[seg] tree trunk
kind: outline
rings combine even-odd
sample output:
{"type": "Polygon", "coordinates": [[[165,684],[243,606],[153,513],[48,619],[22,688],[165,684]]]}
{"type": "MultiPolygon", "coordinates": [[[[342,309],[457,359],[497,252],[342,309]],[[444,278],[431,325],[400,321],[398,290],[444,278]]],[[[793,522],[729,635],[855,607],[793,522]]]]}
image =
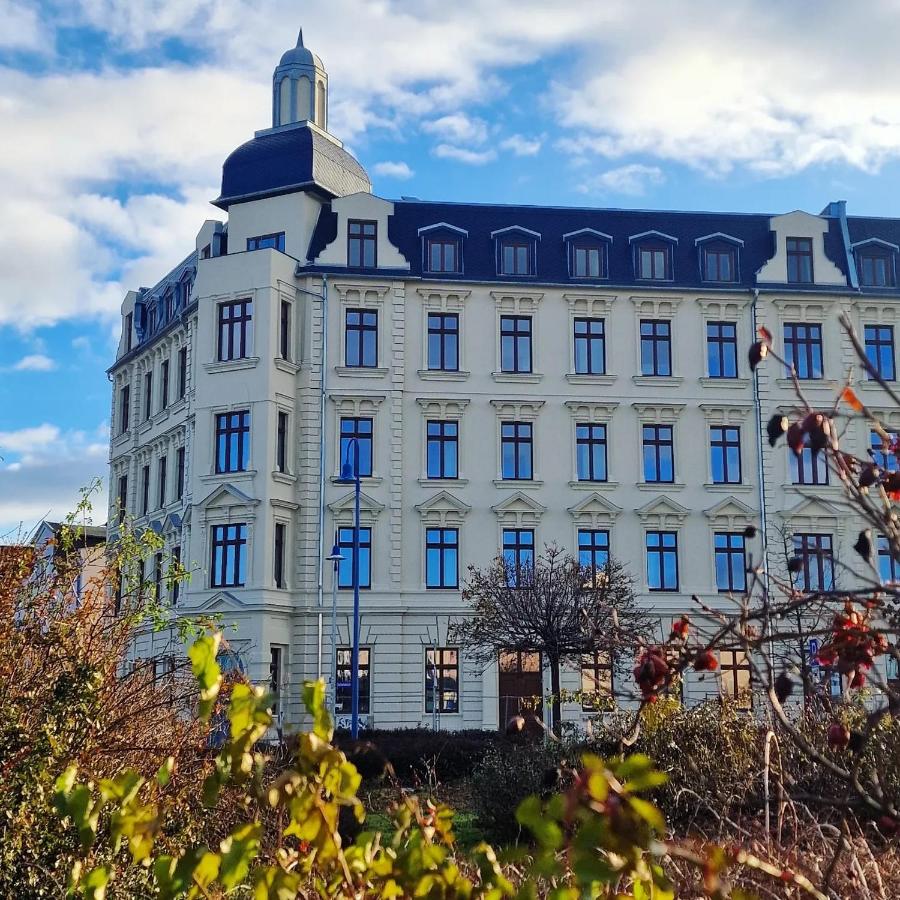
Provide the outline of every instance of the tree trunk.
{"type": "Polygon", "coordinates": [[[551,704],[553,729],[553,734],[560,738],[561,735],[561,725],[560,718],[561,714],[560,693],[560,659],[558,655],[550,653],[548,657],[551,675],[551,694],[552,692],[551,704]]]}

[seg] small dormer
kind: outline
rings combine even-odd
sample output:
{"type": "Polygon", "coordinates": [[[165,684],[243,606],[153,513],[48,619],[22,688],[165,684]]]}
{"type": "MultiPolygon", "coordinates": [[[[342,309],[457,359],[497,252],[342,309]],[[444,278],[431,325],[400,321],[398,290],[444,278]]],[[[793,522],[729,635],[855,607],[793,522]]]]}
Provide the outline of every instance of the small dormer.
{"type": "Polygon", "coordinates": [[[466,230],[445,222],[440,222],[418,229],[418,234],[422,243],[422,271],[427,274],[445,275],[450,274],[462,274],[464,270],[464,240],[469,236],[466,230]]]}
{"type": "Polygon", "coordinates": [[[744,241],[720,231],[697,238],[694,242],[698,252],[698,260],[702,281],[709,283],[720,284],[734,283],[740,281],[740,253],[744,245],[744,241]]]}
{"type": "Polygon", "coordinates": [[[783,215],[771,217],[770,222],[774,246],[774,254],[757,273],[757,283],[789,284],[801,287],[808,285],[847,285],[846,276],[826,253],[826,239],[830,228],[828,218],[799,211],[795,211],[783,215]]]}
{"type": "Polygon", "coordinates": [[[498,276],[511,277],[534,277],[537,273],[537,246],[542,237],[540,233],[518,225],[513,225],[490,233],[495,243],[496,271],[498,276]]]}
{"type": "Polygon", "coordinates": [[[643,281],[672,281],[674,277],[674,249],[678,243],[677,238],[659,231],[652,230],[629,236],[629,242],[632,247],[635,279],[643,281]]]}
{"type": "Polygon", "coordinates": [[[567,256],[569,277],[575,279],[607,279],[609,270],[609,249],[613,241],[611,236],[603,232],[590,228],[584,228],[563,235],[567,256]]]}
{"type": "Polygon", "coordinates": [[[854,255],[860,287],[871,288],[892,288],[896,286],[896,257],[899,249],[897,245],[878,238],[870,238],[850,245],[854,255]]]}

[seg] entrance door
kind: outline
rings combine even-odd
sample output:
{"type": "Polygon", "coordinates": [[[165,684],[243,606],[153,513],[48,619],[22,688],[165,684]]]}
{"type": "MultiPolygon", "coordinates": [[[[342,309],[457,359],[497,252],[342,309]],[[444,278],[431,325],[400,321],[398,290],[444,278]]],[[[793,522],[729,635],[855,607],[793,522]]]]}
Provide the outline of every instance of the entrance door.
{"type": "Polygon", "coordinates": [[[541,655],[537,652],[511,651],[501,651],[499,658],[499,721],[501,730],[505,730],[509,721],[520,714],[526,720],[526,730],[540,733],[543,729],[541,725],[542,713],[542,688],[541,655]]]}

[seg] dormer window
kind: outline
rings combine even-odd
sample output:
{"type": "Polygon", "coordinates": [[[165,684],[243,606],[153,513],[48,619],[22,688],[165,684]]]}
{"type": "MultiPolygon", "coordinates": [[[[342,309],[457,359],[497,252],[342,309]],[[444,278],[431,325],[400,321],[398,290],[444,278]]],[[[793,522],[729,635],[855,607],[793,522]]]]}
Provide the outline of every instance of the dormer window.
{"type": "Polygon", "coordinates": [[[635,278],[642,280],[667,281],[673,279],[672,248],[677,242],[677,238],[655,231],[650,231],[628,238],[634,247],[635,278]]]}
{"type": "Polygon", "coordinates": [[[609,235],[590,229],[583,229],[563,236],[568,248],[568,258],[569,274],[571,278],[604,279],[608,277],[608,247],[612,240],[609,235]]]}
{"type": "Polygon", "coordinates": [[[787,263],[787,283],[813,283],[813,261],[812,238],[802,237],[787,237],[786,241],[787,263]]]}
{"type": "Polygon", "coordinates": [[[377,221],[352,220],[348,220],[348,249],[347,264],[351,267],[373,268],[377,266],[377,221]]]}
{"type": "Polygon", "coordinates": [[[694,243],[698,246],[701,277],[704,282],[723,283],[736,283],[739,279],[739,249],[743,244],[742,240],[720,233],[715,233],[697,239],[694,243]]]}
{"type": "Polygon", "coordinates": [[[498,275],[518,277],[534,276],[536,272],[536,249],[540,234],[518,226],[491,233],[497,244],[497,269],[498,275]]]}
{"type": "Polygon", "coordinates": [[[898,247],[880,239],[870,239],[853,245],[856,256],[857,270],[860,285],[866,287],[886,288],[894,287],[896,283],[895,264],[895,257],[898,247]]]}
{"type": "Polygon", "coordinates": [[[467,235],[466,231],[444,222],[418,229],[418,234],[422,238],[423,272],[431,274],[461,274],[463,270],[463,240],[467,235]]]}

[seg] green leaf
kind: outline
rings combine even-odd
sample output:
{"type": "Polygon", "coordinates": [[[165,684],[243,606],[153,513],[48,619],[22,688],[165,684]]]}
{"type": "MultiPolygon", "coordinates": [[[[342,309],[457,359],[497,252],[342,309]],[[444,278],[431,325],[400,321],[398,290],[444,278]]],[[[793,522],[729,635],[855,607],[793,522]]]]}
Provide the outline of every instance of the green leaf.
{"type": "Polygon", "coordinates": [[[235,829],[221,844],[222,853],[219,874],[219,879],[226,890],[230,890],[243,882],[249,873],[250,864],[257,854],[259,849],[262,826],[258,823],[249,823],[235,829]]]}
{"type": "Polygon", "coordinates": [[[276,867],[266,867],[256,871],[254,878],[254,900],[294,900],[300,888],[300,876],[276,867]]]}
{"type": "Polygon", "coordinates": [[[109,864],[95,868],[86,874],[81,883],[81,888],[86,900],[103,900],[106,896],[106,889],[112,874],[112,870],[109,864]]]}
{"type": "Polygon", "coordinates": [[[324,741],[330,742],[333,735],[332,722],[326,707],[326,694],[324,681],[320,679],[316,681],[307,681],[304,685],[304,703],[308,712],[313,719],[312,733],[324,741]]]}
{"type": "Polygon", "coordinates": [[[633,810],[657,832],[664,833],[666,829],[665,820],[662,814],[656,806],[650,802],[641,798],[635,797],[628,797],[627,801],[633,810]]]}
{"type": "Polygon", "coordinates": [[[172,773],[174,772],[175,760],[173,756],[169,756],[160,767],[156,777],[157,783],[161,788],[165,788],[170,782],[172,773]]]}
{"type": "Polygon", "coordinates": [[[204,635],[198,638],[191,646],[188,651],[194,677],[197,679],[200,689],[199,717],[204,721],[208,719],[217,698],[222,682],[221,670],[217,662],[217,656],[221,640],[221,635],[218,631],[210,635],[204,635]]]}

